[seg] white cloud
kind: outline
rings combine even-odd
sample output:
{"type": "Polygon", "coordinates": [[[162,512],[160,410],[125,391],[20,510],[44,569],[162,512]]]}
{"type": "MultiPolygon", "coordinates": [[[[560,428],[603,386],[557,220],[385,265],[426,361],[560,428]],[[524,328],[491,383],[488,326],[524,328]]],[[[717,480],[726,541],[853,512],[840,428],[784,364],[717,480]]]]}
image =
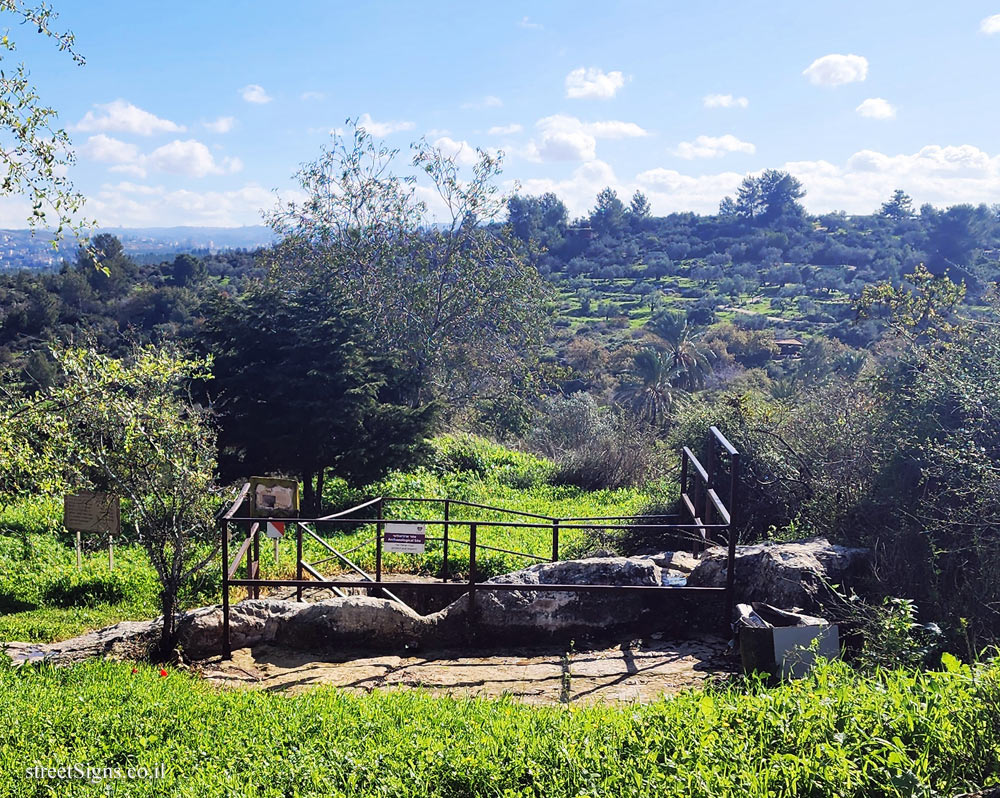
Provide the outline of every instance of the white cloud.
{"type": "Polygon", "coordinates": [[[139,157],[138,148],[133,144],[102,134],[98,134],[88,138],[87,142],[80,149],[81,155],[88,159],[102,163],[121,164],[128,164],[137,161],[139,157]]]}
{"type": "Polygon", "coordinates": [[[530,142],[524,153],[527,158],[538,161],[588,161],[596,159],[596,140],[600,138],[605,139],[616,139],[642,137],[649,135],[647,131],[634,123],[611,120],[591,123],[585,123],[577,118],[564,115],[554,115],[537,120],[536,126],[539,131],[538,140],[530,142]]]}
{"type": "Polygon", "coordinates": [[[147,136],[155,133],[184,131],[184,127],[166,119],[160,118],[122,99],[118,99],[110,103],[94,105],[100,112],[88,111],[76,125],[74,129],[85,132],[110,131],[124,132],[147,136]]]}
{"type": "Polygon", "coordinates": [[[193,140],[175,140],[156,149],[144,159],[145,164],[161,171],[195,177],[202,177],[212,174],[221,174],[239,172],[244,164],[237,158],[224,158],[221,164],[216,162],[208,147],[201,142],[193,140]]]}
{"type": "Polygon", "coordinates": [[[257,84],[249,84],[238,91],[246,102],[257,104],[265,104],[271,102],[273,98],[267,94],[266,90],[261,86],[257,84]]]}
{"type": "Polygon", "coordinates": [[[704,213],[714,213],[723,197],[735,192],[744,178],[743,174],[732,171],[712,174],[696,175],[687,175],[671,169],[655,168],[639,173],[634,180],[650,201],[653,211],[660,214],[689,211],[704,213]]]}
{"type": "Polygon", "coordinates": [[[523,131],[523,126],[516,123],[511,124],[491,127],[488,131],[488,135],[512,135],[523,131]]]}
{"type": "Polygon", "coordinates": [[[130,163],[120,164],[110,167],[109,171],[117,173],[125,174],[140,178],[145,178],[147,174],[147,170],[143,167],[139,161],[135,163],[130,163]]]}
{"type": "MultiPolygon", "coordinates": [[[[169,190],[162,186],[151,186],[125,181],[115,184],[106,184],[95,194],[88,198],[87,213],[97,219],[100,226],[174,226],[178,225],[231,226],[261,224],[261,210],[273,208],[277,199],[271,191],[255,183],[249,183],[235,190],[199,192],[185,189],[169,190]]],[[[306,198],[301,192],[291,191],[283,195],[282,199],[303,202],[306,198]]]]}
{"type": "Polygon", "coordinates": [[[326,98],[325,93],[317,91],[306,91],[300,94],[300,99],[303,101],[320,101],[326,98]]]}
{"type": "Polygon", "coordinates": [[[729,133],[718,137],[714,137],[703,135],[698,136],[693,142],[681,142],[674,151],[676,155],[684,159],[709,158],[721,157],[729,153],[740,153],[751,154],[755,153],[755,147],[752,143],[741,140],[729,133]]]}
{"type": "Polygon", "coordinates": [[[749,104],[748,98],[742,96],[736,97],[731,94],[708,94],[703,99],[703,105],[707,108],[747,108],[749,104]]]}
{"type": "Polygon", "coordinates": [[[377,137],[383,137],[395,132],[413,129],[415,125],[412,121],[401,121],[379,122],[375,121],[367,112],[358,119],[358,127],[364,128],[371,135],[377,137]]]}
{"type": "Polygon", "coordinates": [[[814,60],[803,72],[814,85],[837,86],[866,80],[869,64],[865,57],[852,54],[830,54],[814,60]]]}
{"type": "Polygon", "coordinates": [[[870,118],[883,120],[895,118],[897,109],[883,98],[868,98],[856,107],[856,111],[859,115],[870,118]]]}
{"type": "Polygon", "coordinates": [[[474,147],[466,141],[456,141],[446,136],[437,139],[433,142],[433,146],[438,149],[446,156],[452,158],[457,165],[462,166],[470,166],[478,163],[479,158],[475,147],[474,147]]]}
{"type": "Polygon", "coordinates": [[[528,16],[524,16],[517,24],[519,28],[520,27],[524,29],[542,29],[543,25],[539,23],[533,22],[530,20],[528,16]]]}
{"type": "Polygon", "coordinates": [[[980,24],[980,31],[985,34],[990,35],[1000,33],[1000,14],[996,14],[983,19],[980,24]]]}
{"type": "Polygon", "coordinates": [[[227,133],[233,129],[236,121],[234,117],[228,116],[221,116],[215,120],[202,123],[205,128],[213,132],[221,134],[227,133]]]}
{"type": "Polygon", "coordinates": [[[594,67],[587,68],[581,67],[571,71],[565,78],[566,97],[577,99],[611,99],[624,85],[626,81],[622,72],[616,70],[605,74],[601,69],[594,67]]]}
{"type": "Polygon", "coordinates": [[[534,178],[521,181],[519,188],[520,192],[527,195],[539,195],[549,192],[555,193],[566,205],[571,214],[578,215],[586,213],[593,205],[597,193],[607,186],[612,186],[619,190],[620,196],[630,196],[622,188],[613,170],[607,163],[597,160],[592,160],[577,167],[569,178],[562,180],[547,178],[534,178]]]}
{"type": "Polygon", "coordinates": [[[502,107],[503,103],[500,98],[492,95],[488,95],[478,100],[465,103],[460,106],[464,109],[485,109],[502,107]]]}

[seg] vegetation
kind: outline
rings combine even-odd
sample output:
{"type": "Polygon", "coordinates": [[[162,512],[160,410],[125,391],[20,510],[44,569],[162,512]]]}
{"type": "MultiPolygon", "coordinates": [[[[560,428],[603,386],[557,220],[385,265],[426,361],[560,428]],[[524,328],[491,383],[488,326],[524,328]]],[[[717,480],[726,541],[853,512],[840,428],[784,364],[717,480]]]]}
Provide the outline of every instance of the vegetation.
{"type": "MultiPolygon", "coordinates": [[[[71,668],[31,667],[0,670],[0,716],[17,720],[0,728],[0,767],[3,796],[35,795],[43,783],[25,776],[27,768],[80,762],[110,768],[168,765],[163,781],[127,781],[129,795],[225,795],[250,792],[263,796],[578,796],[859,796],[871,797],[952,795],[999,781],[1000,670],[994,665],[971,670],[950,659],[944,672],[883,671],[865,678],[836,663],[807,678],[769,690],[754,684],[690,692],[646,706],[530,707],[510,701],[435,699],[414,691],[354,695],[324,687],[293,697],[251,691],[217,691],[182,672],[99,661],[71,668]]],[[[104,794],[108,783],[74,783],[82,794],[104,794]]]]}

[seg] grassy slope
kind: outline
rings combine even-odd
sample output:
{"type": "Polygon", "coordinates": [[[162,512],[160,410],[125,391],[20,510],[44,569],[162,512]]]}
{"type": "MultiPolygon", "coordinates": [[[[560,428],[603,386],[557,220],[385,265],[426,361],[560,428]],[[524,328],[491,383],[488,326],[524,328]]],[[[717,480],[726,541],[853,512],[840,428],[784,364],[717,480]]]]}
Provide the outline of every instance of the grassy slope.
{"type": "MultiPolygon", "coordinates": [[[[114,794],[199,796],[244,795],[275,796],[711,796],[947,796],[1000,779],[1000,668],[973,673],[884,673],[864,679],[838,663],[807,679],[772,689],[694,691],[649,705],[534,708],[507,701],[435,699],[414,691],[355,696],[327,687],[292,697],[253,691],[219,691],[173,670],[163,679],[154,669],[107,662],[96,662],[71,668],[25,667],[18,672],[0,669],[0,796],[41,795],[44,786],[23,776],[26,768],[81,763],[102,767],[170,765],[163,783],[134,781],[119,785],[114,794]]],[[[81,795],[105,794],[105,785],[75,784],[81,795]]],[[[67,786],[51,783],[55,794],[68,794],[67,786]]]]}
{"type": "MultiPolygon", "coordinates": [[[[149,618],[158,615],[156,577],[143,551],[136,545],[116,547],[114,573],[108,573],[106,548],[85,553],[83,572],[76,572],[72,537],[61,528],[61,502],[51,500],[25,501],[0,510],[0,640],[43,642],[62,639],[125,619],[149,618]]],[[[549,484],[553,466],[550,462],[473,438],[445,436],[436,440],[432,464],[409,472],[393,473],[379,483],[353,491],[337,481],[330,485],[326,497],[333,506],[346,507],[376,495],[452,498],[559,517],[637,513],[646,502],[665,493],[666,487],[589,492],[569,486],[549,484]]],[[[481,527],[477,537],[482,544],[549,557],[551,553],[551,529],[530,530],[481,527]]],[[[441,543],[431,543],[425,555],[385,554],[384,567],[391,571],[438,573],[441,565],[441,543]]],[[[281,543],[277,567],[269,541],[261,541],[261,565],[263,577],[294,574],[294,540],[281,543]]],[[[504,554],[480,554],[478,565],[483,577],[524,567],[533,560],[504,554]]],[[[352,549],[374,534],[370,526],[341,533],[332,528],[323,531],[331,543],[342,550],[352,549]]],[[[561,556],[573,556],[593,545],[582,530],[563,530],[560,535],[561,556]]],[[[185,597],[186,607],[218,601],[219,571],[215,566],[199,593],[185,597]]],[[[387,518],[434,518],[441,507],[400,504],[387,507],[387,518]]],[[[455,542],[448,558],[453,575],[468,572],[468,549],[455,542]]],[[[451,518],[474,520],[510,520],[509,516],[487,511],[456,509],[451,518]]],[[[371,542],[350,555],[364,568],[374,570],[375,546],[371,542]]],[[[317,543],[306,537],[303,556],[314,563],[330,555],[317,543]]],[[[451,531],[452,538],[468,540],[468,528],[456,524],[451,531]]],[[[440,535],[440,527],[430,529],[428,534],[440,535]]],[[[331,565],[323,565],[320,570],[331,573],[331,565]]]]}

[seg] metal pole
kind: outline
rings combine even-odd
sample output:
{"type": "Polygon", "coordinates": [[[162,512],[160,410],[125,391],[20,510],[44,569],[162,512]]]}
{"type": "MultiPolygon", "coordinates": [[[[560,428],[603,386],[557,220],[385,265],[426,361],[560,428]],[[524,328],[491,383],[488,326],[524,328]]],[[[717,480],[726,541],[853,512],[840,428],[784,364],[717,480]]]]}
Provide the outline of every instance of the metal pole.
{"type": "Polygon", "coordinates": [[[303,553],[302,549],[303,535],[303,529],[301,524],[296,523],[296,579],[300,583],[296,588],[296,601],[301,602],[303,598],[303,589],[301,583],[303,579],[303,553]]]}
{"type": "Polygon", "coordinates": [[[109,534],[109,547],[108,551],[109,555],[109,571],[113,571],[114,567],[114,561],[113,536],[109,534]]]}
{"type": "Polygon", "coordinates": [[[82,570],[81,540],[81,534],[80,530],[76,530],[76,566],[78,571],[82,570]]]}
{"type": "Polygon", "coordinates": [[[223,609],[222,628],[222,653],[223,659],[231,659],[231,652],[229,606],[229,580],[228,576],[229,564],[229,539],[228,520],[222,520],[222,605],[223,609]]]}
{"type": "Polygon", "coordinates": [[[443,557],[441,573],[441,577],[443,581],[447,581],[449,577],[449,567],[448,563],[449,547],[449,537],[450,499],[445,499],[444,506],[443,543],[443,557]]]}
{"type": "MultiPolygon", "coordinates": [[[[253,574],[252,579],[260,579],[259,565],[260,559],[260,523],[253,530],[253,542],[251,549],[253,556],[253,561],[250,565],[253,574]]],[[[253,592],[253,598],[259,599],[260,595],[260,587],[256,585],[252,588],[253,592]]]]}
{"type": "MultiPolygon", "coordinates": [[[[688,472],[688,461],[686,451],[682,450],[681,457],[680,484],[680,495],[682,496],[687,492],[688,472]]],[[[679,499],[682,509],[686,506],[681,498],[679,499]]]]}
{"type": "Polygon", "coordinates": [[[469,535],[470,555],[469,580],[469,613],[468,618],[470,625],[474,620],[476,601],[476,551],[477,525],[471,522],[469,535]]]}
{"type": "MultiPolygon", "coordinates": [[[[379,520],[376,525],[376,556],[375,583],[381,583],[382,577],[383,523],[379,520]]],[[[377,518],[382,520],[383,516],[383,501],[379,500],[377,518]]],[[[382,596],[381,588],[375,591],[377,596],[382,596]]]]}
{"type": "Polygon", "coordinates": [[[559,555],[559,519],[553,519],[552,540],[552,557],[551,555],[552,562],[558,561],[559,555]]]}
{"type": "Polygon", "coordinates": [[[730,491],[729,492],[730,504],[728,508],[730,515],[727,563],[726,594],[726,627],[733,622],[735,606],[735,569],[737,538],[738,533],[737,522],[739,515],[737,508],[740,464],[740,455],[736,453],[731,455],[730,491]]]}

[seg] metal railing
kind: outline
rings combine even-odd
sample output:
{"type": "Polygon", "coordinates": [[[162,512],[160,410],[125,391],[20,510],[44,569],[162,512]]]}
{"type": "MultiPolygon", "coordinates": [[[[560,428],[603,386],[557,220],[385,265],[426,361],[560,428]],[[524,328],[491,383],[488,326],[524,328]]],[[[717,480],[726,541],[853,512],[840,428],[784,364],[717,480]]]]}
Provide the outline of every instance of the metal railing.
{"type": "Polygon", "coordinates": [[[425,591],[464,586],[469,597],[469,619],[475,618],[476,592],[508,590],[587,593],[617,592],[647,594],[653,591],[670,591],[670,595],[726,592],[727,619],[734,605],[734,569],[736,546],[734,518],[738,504],[739,453],[717,428],[711,427],[705,466],[688,447],[682,450],[679,511],[676,515],[612,516],[560,518],[450,498],[382,496],[324,517],[288,519],[286,528],[294,528],[296,545],[295,579],[262,578],[260,568],[260,534],[268,520],[239,515],[246,490],[220,518],[222,543],[223,643],[224,656],[230,656],[230,588],[246,586],[249,598],[259,598],[261,589],[294,588],[297,600],[302,600],[305,589],[328,589],[343,597],[345,589],[362,589],[407,605],[383,583],[384,523],[423,524],[427,530],[440,528],[440,535],[425,535],[425,541],[441,543],[442,562],[437,581],[391,581],[393,589],[425,591]],[[726,587],[581,585],[577,584],[512,584],[479,581],[477,554],[484,551],[522,557],[532,562],[554,562],[559,560],[561,531],[594,530],[659,531],[690,542],[699,555],[714,540],[728,545],[726,587]],[[481,543],[478,535],[483,528],[543,530],[551,539],[550,557],[481,543]],[[345,552],[336,549],[320,532],[339,532],[362,525],[374,526],[375,534],[345,552]],[[428,518],[389,517],[387,506],[415,503],[442,507],[441,516],[428,518]],[[469,549],[468,576],[457,582],[451,570],[450,554],[455,545],[469,549]],[[375,543],[375,573],[368,573],[346,555],[375,543]],[[361,579],[327,579],[318,567],[335,559],[361,579]],[[455,507],[489,511],[519,520],[454,518],[455,507]],[[304,539],[315,541],[331,555],[322,561],[310,562],[303,557],[304,539]],[[243,538],[230,560],[230,547],[234,530],[243,530],[243,538]],[[467,529],[467,537],[455,537],[455,530],[467,529]],[[718,494],[725,480],[726,501],[718,494]]]}

